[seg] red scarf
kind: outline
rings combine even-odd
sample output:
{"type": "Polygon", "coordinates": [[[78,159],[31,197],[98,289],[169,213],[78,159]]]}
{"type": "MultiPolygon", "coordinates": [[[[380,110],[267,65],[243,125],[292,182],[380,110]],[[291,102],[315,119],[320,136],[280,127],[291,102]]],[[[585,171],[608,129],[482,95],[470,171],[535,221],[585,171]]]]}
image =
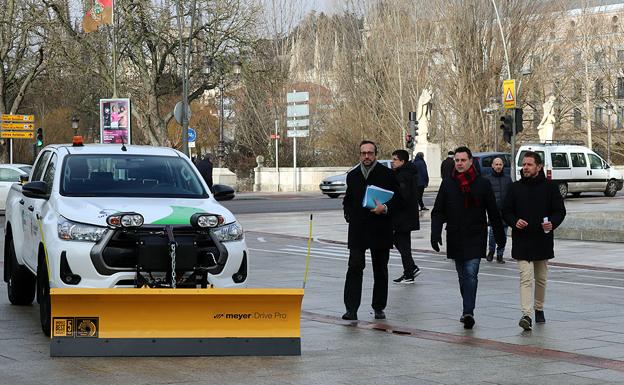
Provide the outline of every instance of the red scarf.
{"type": "Polygon", "coordinates": [[[452,172],[452,178],[458,181],[460,189],[464,196],[464,208],[475,207],[479,207],[480,203],[478,199],[474,198],[471,193],[471,184],[473,183],[477,176],[476,170],[473,163],[469,169],[464,172],[460,173],[454,168],[452,172]]]}

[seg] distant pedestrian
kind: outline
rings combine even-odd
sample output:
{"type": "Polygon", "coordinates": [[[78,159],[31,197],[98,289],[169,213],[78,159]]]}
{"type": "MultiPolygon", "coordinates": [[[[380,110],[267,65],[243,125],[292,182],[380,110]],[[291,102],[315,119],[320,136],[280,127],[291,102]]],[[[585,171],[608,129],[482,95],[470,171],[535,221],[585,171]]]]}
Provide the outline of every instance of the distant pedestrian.
{"type": "Polygon", "coordinates": [[[488,232],[487,221],[492,224],[497,243],[503,246],[506,240],[503,233],[501,220],[492,189],[491,184],[477,173],[473,164],[472,153],[467,147],[460,147],[455,150],[454,159],[456,164],[451,178],[443,179],[437,195],[431,215],[431,245],[434,250],[439,252],[442,241],[441,233],[445,222],[446,230],[447,258],[454,260],[459,280],[460,290],[463,302],[463,312],[459,322],[464,323],[464,329],[472,329],[475,323],[474,316],[480,261],[485,255],[488,232]]]}
{"type": "Polygon", "coordinates": [[[417,198],[420,210],[429,210],[425,206],[423,201],[424,189],[428,186],[429,180],[426,163],[424,159],[424,155],[422,152],[418,152],[413,162],[416,167],[418,174],[418,184],[417,182],[418,190],[418,194],[417,198]]]}
{"type": "Polygon", "coordinates": [[[450,178],[453,170],[455,166],[454,161],[454,151],[449,151],[447,155],[448,155],[446,159],[441,163],[441,175],[442,179],[450,178]]]}
{"type": "Polygon", "coordinates": [[[518,266],[520,270],[520,292],[522,316],[518,325],[527,331],[532,329],[532,321],[531,317],[534,309],[536,323],[545,323],[544,307],[547,273],[547,261],[554,257],[554,239],[553,232],[563,221],[566,215],[565,205],[557,185],[546,179],[543,170],[543,163],[540,155],[535,152],[527,151],[524,155],[522,162],[522,175],[520,180],[513,183],[504,201],[503,208],[503,216],[508,225],[512,227],[512,258],[518,260],[518,266]]]}
{"type": "Polygon", "coordinates": [[[416,167],[409,160],[409,153],[405,150],[397,150],[392,153],[392,168],[397,178],[404,203],[404,207],[393,214],[392,219],[394,233],[393,236],[393,241],[396,248],[400,253],[403,267],[403,274],[399,277],[393,280],[393,282],[407,284],[414,283],[414,280],[421,272],[419,268],[415,263],[411,251],[411,231],[420,230],[419,221],[419,213],[417,180],[418,175],[416,167]]]}
{"type": "Polygon", "coordinates": [[[209,154],[205,154],[202,160],[199,160],[196,164],[196,166],[209,188],[212,193],[213,189],[213,165],[210,159],[209,154]]]}
{"type": "MultiPolygon", "coordinates": [[[[492,162],[492,173],[484,177],[490,181],[496,199],[496,203],[500,213],[502,211],[503,202],[512,183],[511,177],[504,173],[504,164],[502,158],[497,157],[492,162]]],[[[490,224],[489,231],[489,242],[488,246],[489,250],[486,259],[488,262],[492,262],[495,252],[496,254],[497,263],[505,263],[504,258],[504,246],[497,246],[495,240],[492,227],[490,224]]],[[[506,238],[507,231],[507,227],[505,223],[503,223],[503,231],[506,238]]]]}
{"type": "Polygon", "coordinates": [[[377,148],[374,142],[364,140],[360,145],[360,165],[350,171],[347,175],[347,187],[343,203],[344,217],[348,224],[348,238],[349,258],[344,290],[344,300],[346,311],[342,317],[346,320],[357,320],[357,312],[361,302],[363,271],[365,267],[365,250],[370,248],[374,280],[372,300],[372,305],[375,319],[385,319],[384,310],[387,304],[388,286],[388,271],[389,251],[392,247],[392,238],[393,234],[391,216],[394,210],[401,206],[401,200],[398,183],[393,171],[377,163],[377,148]],[[362,203],[368,185],[372,185],[394,192],[394,197],[384,204],[378,204],[374,209],[364,208],[362,203]]]}

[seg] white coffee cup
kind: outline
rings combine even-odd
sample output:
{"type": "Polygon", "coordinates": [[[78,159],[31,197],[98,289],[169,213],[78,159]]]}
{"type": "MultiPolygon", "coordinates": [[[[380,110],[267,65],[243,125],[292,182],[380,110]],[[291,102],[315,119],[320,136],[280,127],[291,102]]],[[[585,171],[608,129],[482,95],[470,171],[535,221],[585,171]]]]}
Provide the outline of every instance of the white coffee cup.
{"type": "MultiPolygon", "coordinates": [[[[549,222],[549,218],[548,217],[544,217],[543,219],[543,223],[545,223],[549,222]]],[[[545,233],[549,233],[550,231],[551,230],[546,231],[548,230],[544,230],[545,233]]]]}

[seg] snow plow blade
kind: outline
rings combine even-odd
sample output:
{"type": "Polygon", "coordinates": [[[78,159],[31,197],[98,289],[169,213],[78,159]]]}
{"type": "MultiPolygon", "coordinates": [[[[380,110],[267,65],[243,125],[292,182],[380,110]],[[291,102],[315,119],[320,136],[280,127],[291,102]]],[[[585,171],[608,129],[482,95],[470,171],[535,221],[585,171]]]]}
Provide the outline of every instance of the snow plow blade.
{"type": "Polygon", "coordinates": [[[51,289],[51,356],[161,356],[300,355],[300,318],[303,289],[229,289],[225,288],[189,289],[116,288],[112,289],[51,289]]]}

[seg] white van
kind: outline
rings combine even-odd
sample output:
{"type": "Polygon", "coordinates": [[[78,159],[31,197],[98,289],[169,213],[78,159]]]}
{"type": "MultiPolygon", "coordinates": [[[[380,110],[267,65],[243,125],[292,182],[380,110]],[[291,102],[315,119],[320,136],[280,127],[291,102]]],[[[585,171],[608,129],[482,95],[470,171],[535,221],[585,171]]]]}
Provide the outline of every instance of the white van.
{"type": "Polygon", "coordinates": [[[592,150],[584,146],[560,141],[549,141],[545,143],[527,143],[520,146],[516,156],[516,180],[520,179],[524,154],[528,151],[533,151],[541,155],[544,165],[544,171],[548,179],[558,182],[559,190],[564,199],[570,192],[574,197],[578,196],[583,192],[603,192],[605,196],[612,197],[623,188],[623,176],[592,150]]]}

